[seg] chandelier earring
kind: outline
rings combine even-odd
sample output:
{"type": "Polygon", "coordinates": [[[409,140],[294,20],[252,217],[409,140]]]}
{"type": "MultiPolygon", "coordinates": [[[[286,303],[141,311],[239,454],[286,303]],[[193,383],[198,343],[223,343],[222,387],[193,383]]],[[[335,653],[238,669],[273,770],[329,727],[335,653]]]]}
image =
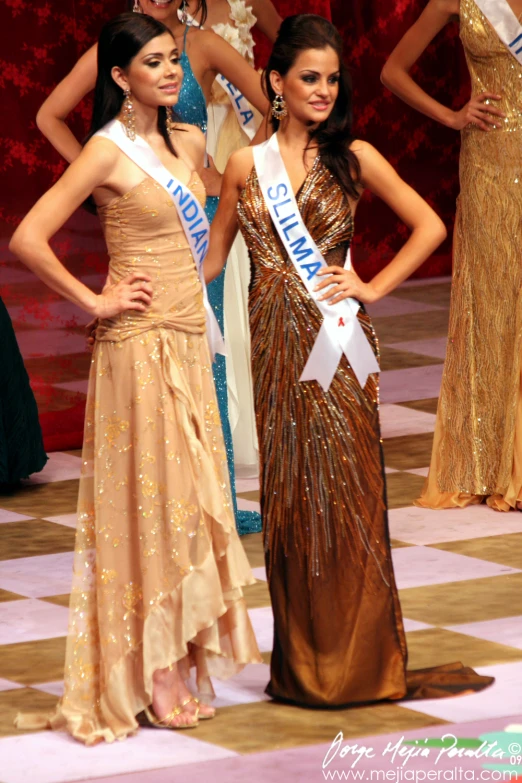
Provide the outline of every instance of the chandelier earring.
{"type": "Polygon", "coordinates": [[[132,102],[130,89],[127,87],[124,91],[124,96],[125,96],[122,107],[122,118],[121,120],[128,138],[134,141],[136,137],[135,116],[134,107],[132,102]]]}
{"type": "Polygon", "coordinates": [[[166,107],[166,129],[169,136],[171,136],[175,129],[176,123],[173,115],[173,111],[170,107],[166,107]]]}
{"type": "Polygon", "coordinates": [[[133,5],[132,11],[135,13],[143,13],[139,0],[134,0],[133,5]]]}
{"type": "Polygon", "coordinates": [[[274,98],[271,111],[272,117],[280,121],[288,115],[287,105],[282,95],[277,94],[274,98]]]}
{"type": "Polygon", "coordinates": [[[183,25],[187,24],[189,16],[188,15],[188,4],[187,0],[182,0],[180,8],[178,12],[178,17],[183,25]]]}

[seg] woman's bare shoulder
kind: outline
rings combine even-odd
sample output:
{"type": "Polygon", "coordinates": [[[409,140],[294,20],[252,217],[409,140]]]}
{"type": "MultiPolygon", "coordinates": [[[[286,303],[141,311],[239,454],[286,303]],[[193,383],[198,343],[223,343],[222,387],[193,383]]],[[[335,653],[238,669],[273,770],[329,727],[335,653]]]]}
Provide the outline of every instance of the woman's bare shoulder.
{"type": "Polygon", "coordinates": [[[430,6],[439,13],[448,15],[449,16],[458,16],[460,11],[460,0],[430,0],[427,6],[430,6]]]}
{"type": "Polygon", "coordinates": [[[194,145],[205,148],[206,141],[204,134],[199,127],[188,123],[176,122],[175,126],[177,130],[183,132],[183,139],[194,145]]]}
{"type": "Polygon", "coordinates": [[[248,146],[238,150],[231,155],[230,160],[235,170],[240,171],[246,171],[248,174],[254,165],[254,155],[252,146],[248,146]]]}
{"type": "Polygon", "coordinates": [[[252,170],[254,163],[253,149],[250,145],[239,150],[232,154],[228,162],[225,173],[228,182],[233,182],[240,190],[244,187],[247,179],[252,170]]]}

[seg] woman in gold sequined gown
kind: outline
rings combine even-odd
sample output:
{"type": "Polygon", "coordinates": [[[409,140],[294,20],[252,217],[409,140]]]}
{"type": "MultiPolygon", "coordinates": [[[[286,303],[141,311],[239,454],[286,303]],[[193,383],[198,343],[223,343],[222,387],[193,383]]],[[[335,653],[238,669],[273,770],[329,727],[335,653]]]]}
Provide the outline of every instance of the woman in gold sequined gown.
{"type": "MultiPolygon", "coordinates": [[[[138,729],[137,715],[145,710],[144,721],[169,728],[196,727],[200,719],[213,717],[213,708],[193,700],[185,682],[194,667],[198,691],[211,697],[210,676],[228,677],[260,658],[241,588],[254,581],[235,529],[224,445],[207,341],[201,283],[176,209],[169,194],[107,139],[94,136],[61,179],[29,213],[14,236],[11,248],[50,286],[100,319],[89,381],[69,633],[66,658],[64,696],[50,722],[53,728],[64,728],[85,744],[121,739],[138,729]],[[71,276],[52,253],[47,241],[93,189],[110,255],[110,283],[99,297],[71,276]]],[[[120,111],[125,89],[130,90],[136,132],[145,139],[172,174],[185,182],[202,205],[206,194],[195,169],[203,163],[204,138],[199,129],[180,125],[168,136],[165,110],[158,115],[158,107],[175,105],[182,74],[172,34],[160,23],[147,16],[124,14],[105,26],[99,42],[100,73],[95,100],[93,133],[120,111]]],[[[18,725],[25,728],[46,725],[46,719],[19,716],[18,725]]],[[[132,139],[132,122],[126,124],[132,139]]]]}
{"type": "MultiPolygon", "coordinates": [[[[447,350],[429,476],[417,505],[430,508],[446,508],[479,503],[485,498],[492,508],[507,511],[522,500],[522,416],[521,373],[522,328],[521,315],[522,266],[520,262],[522,201],[522,67],[508,50],[473,0],[431,0],[423,13],[392,54],[383,72],[383,82],[412,106],[448,126],[461,130],[460,185],[454,240],[452,292],[447,350]],[[460,111],[454,113],[431,98],[407,75],[410,68],[434,36],[455,15],[459,16],[462,41],[471,78],[473,99],[460,111]]],[[[522,0],[508,0],[516,16],[522,15],[522,0]]]]}
{"type": "MultiPolygon", "coordinates": [[[[313,707],[330,707],[402,697],[435,697],[465,689],[479,688],[492,681],[458,665],[406,674],[407,651],[390,550],[379,420],[378,377],[372,374],[362,389],[344,355],[328,392],[315,381],[298,381],[321,327],[321,315],[286,252],[264,201],[250,147],[233,154],[225,174],[220,206],[212,226],[211,249],[205,265],[208,280],[220,272],[238,223],[250,252],[252,275],[249,303],[256,415],[261,457],[261,501],[268,580],[274,615],[274,644],[268,693],[276,699],[313,707]]],[[[266,73],[268,97],[283,96],[288,117],[272,121],[302,219],[328,265],[326,284],[337,283],[325,298],[354,296],[362,302],[376,301],[394,288],[427,258],[445,236],[442,224],[425,202],[406,185],[373,147],[357,140],[350,143],[350,94],[345,69],[341,65],[341,37],[329,22],[311,14],[284,19],[266,73]],[[412,235],[395,259],[368,285],[342,266],[353,235],[353,217],[363,186],[383,198],[412,227],[412,235]]],[[[357,317],[377,358],[379,346],[369,317],[362,306],[357,317]]]]}

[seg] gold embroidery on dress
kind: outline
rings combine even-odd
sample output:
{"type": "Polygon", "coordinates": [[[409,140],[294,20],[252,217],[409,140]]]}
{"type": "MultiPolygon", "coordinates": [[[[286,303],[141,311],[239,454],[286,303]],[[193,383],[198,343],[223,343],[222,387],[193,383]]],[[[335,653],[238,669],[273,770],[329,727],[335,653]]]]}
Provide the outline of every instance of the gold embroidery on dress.
{"type": "MultiPolygon", "coordinates": [[[[154,292],[153,303],[146,312],[130,312],[100,322],[91,364],[78,510],[78,523],[65,672],[65,692],[53,722],[88,744],[121,738],[136,731],[135,713],[150,703],[153,671],[179,661],[185,670],[197,664],[198,689],[211,693],[210,674],[232,675],[246,663],[260,660],[239,586],[253,582],[248,563],[237,538],[231,504],[223,439],[217,423],[211,434],[205,430],[205,411],[216,404],[199,278],[175,209],[163,189],[147,179],[100,212],[111,259],[110,276],[115,282],[138,268],[152,275],[154,292]],[[195,590],[204,583],[209,591],[202,603],[195,590]]],[[[194,194],[204,203],[204,189],[194,176],[194,194]]]]}

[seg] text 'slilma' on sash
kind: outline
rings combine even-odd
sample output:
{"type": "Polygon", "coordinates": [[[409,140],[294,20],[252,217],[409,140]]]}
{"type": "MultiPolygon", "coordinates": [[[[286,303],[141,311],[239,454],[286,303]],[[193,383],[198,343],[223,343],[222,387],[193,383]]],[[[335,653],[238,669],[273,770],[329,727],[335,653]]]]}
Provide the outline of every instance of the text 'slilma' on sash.
{"type": "MultiPolygon", "coordinates": [[[[310,295],[323,316],[323,323],[299,381],[317,380],[327,392],[334,377],[344,352],[360,384],[364,388],[369,374],[379,372],[379,367],[371,346],[366,337],[357,317],[360,305],[355,299],[346,299],[334,305],[317,300],[325,291],[314,292],[315,286],[325,278],[317,276],[317,272],[327,266],[325,261],[307,229],[300,214],[290,181],[280,153],[277,133],[270,140],[253,148],[254,161],[258,179],[265,202],[275,226],[291,261],[310,295]]],[[[349,253],[345,266],[350,264],[349,253]]]]}

